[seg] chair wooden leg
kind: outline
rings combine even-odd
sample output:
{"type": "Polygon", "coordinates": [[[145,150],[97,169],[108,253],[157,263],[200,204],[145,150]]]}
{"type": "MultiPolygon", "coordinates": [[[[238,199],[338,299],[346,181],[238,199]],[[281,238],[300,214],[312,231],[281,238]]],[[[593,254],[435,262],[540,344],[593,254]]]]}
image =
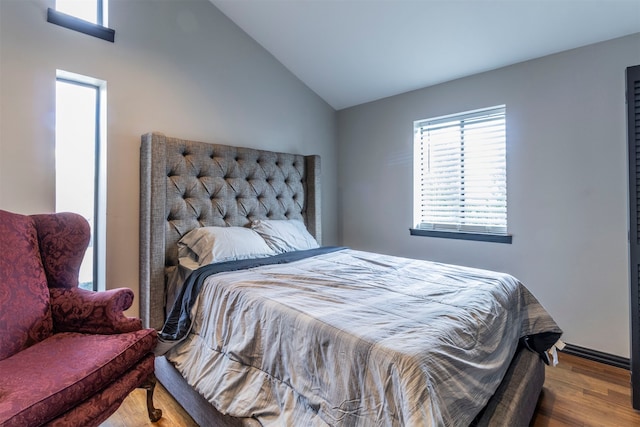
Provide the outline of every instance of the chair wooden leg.
{"type": "Polygon", "coordinates": [[[139,386],[147,391],[147,407],[149,418],[152,422],[158,421],[162,416],[162,410],[154,407],[153,398],[154,393],[157,380],[155,374],[152,373],[143,384],[139,386]]]}

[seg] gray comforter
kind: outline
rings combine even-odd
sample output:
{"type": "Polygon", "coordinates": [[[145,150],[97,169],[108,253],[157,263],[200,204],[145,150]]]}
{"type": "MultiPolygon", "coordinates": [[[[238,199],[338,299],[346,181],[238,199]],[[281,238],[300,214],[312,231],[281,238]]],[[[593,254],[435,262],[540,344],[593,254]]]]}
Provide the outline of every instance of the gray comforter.
{"type": "Polygon", "coordinates": [[[507,274],[344,249],[285,264],[269,265],[211,275],[204,282],[191,311],[192,328],[186,338],[168,352],[167,356],[190,383],[222,412],[237,417],[255,417],[264,425],[299,426],[327,425],[346,426],[467,426],[491,397],[506,371],[520,338],[543,333],[556,340],[562,331],[522,283],[507,274]]]}

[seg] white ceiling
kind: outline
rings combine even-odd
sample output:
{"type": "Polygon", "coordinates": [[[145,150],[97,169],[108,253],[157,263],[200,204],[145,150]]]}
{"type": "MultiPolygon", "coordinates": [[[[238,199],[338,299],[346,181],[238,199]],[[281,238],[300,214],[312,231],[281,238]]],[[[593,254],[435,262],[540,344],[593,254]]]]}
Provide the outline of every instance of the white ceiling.
{"type": "Polygon", "coordinates": [[[640,0],[209,0],[336,110],[566,50],[634,33],[640,32],[640,0]]]}

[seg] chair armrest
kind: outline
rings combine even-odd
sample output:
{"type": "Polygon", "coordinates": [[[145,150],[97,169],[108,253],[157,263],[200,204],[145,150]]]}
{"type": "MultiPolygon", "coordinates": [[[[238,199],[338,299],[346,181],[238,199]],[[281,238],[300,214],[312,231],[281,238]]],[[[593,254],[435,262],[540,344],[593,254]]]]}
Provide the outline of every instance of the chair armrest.
{"type": "Polygon", "coordinates": [[[73,332],[103,334],[114,334],[134,331],[142,328],[140,319],[125,316],[123,312],[131,306],[134,298],[133,290],[126,288],[121,288],[100,292],[95,292],[77,288],[50,288],[52,316],[54,329],[58,332],[73,332]]]}

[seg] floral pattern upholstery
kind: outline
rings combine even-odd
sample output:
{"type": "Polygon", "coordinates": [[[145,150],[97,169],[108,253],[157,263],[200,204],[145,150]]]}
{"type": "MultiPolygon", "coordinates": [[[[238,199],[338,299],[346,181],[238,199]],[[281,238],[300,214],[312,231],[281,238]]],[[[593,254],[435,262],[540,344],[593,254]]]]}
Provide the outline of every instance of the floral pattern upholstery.
{"type": "Polygon", "coordinates": [[[0,211],[0,334],[0,361],[50,336],[53,328],[47,283],[39,251],[37,233],[34,222],[30,217],[11,213],[4,211],[0,211]]]}
{"type": "Polygon", "coordinates": [[[131,366],[154,349],[156,337],[155,330],[140,330],[129,333],[103,336],[94,334],[62,333],[56,334],[36,345],[0,362],[0,419],[9,426],[38,426],[42,420],[50,420],[68,411],[86,398],[100,391],[127,372],[131,366]],[[30,387],[24,387],[25,373],[33,380],[30,387]],[[44,354],[49,362],[42,363],[44,354]]]}
{"type": "MultiPolygon", "coordinates": [[[[154,367],[153,350],[158,340],[154,329],[142,329],[140,319],[125,316],[124,311],[132,305],[134,295],[130,289],[124,288],[101,292],[93,292],[78,288],[78,273],[90,236],[88,224],[81,216],[72,213],[25,216],[0,210],[0,344],[0,427],[27,426],[97,426],[116,410],[128,393],[153,377],[154,367]]],[[[150,407],[148,412],[158,419],[161,412],[150,407]]]]}
{"type": "Polygon", "coordinates": [[[100,292],[93,292],[78,288],[50,288],[54,326],[56,332],[72,331],[88,333],[108,334],[129,332],[141,329],[141,321],[137,318],[124,317],[123,311],[128,309],[132,304],[134,296],[132,289],[123,288],[100,292]]]}
{"type": "Polygon", "coordinates": [[[48,214],[32,215],[37,231],[40,250],[48,282],[50,288],[72,288],[78,286],[78,273],[87,247],[90,240],[90,230],[88,222],[81,219],[79,215],[71,213],[59,213],[54,215],[48,214]]]}
{"type": "Polygon", "coordinates": [[[154,370],[154,364],[155,358],[151,353],[138,363],[135,369],[131,369],[119,378],[107,388],[101,391],[51,422],[46,424],[47,427],[75,427],[79,425],[78,419],[83,421],[84,425],[99,425],[109,417],[117,409],[128,394],[128,391],[133,389],[145,381],[154,370]]]}

